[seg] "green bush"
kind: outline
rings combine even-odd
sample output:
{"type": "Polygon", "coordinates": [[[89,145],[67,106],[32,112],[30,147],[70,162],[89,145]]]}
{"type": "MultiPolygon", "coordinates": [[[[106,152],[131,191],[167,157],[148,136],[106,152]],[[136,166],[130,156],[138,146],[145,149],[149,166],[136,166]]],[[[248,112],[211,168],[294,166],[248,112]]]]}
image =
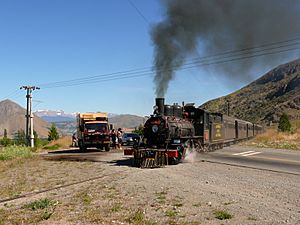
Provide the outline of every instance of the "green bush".
{"type": "Polygon", "coordinates": [[[49,145],[49,141],[46,139],[41,139],[39,138],[36,140],[35,147],[40,148],[47,145],[48,143],[49,145]]]}
{"type": "Polygon", "coordinates": [[[49,207],[53,205],[53,202],[50,200],[46,198],[38,200],[37,200],[28,204],[24,205],[24,208],[26,208],[30,209],[34,211],[38,209],[44,209],[49,207]]]}
{"type": "Polygon", "coordinates": [[[139,210],[138,210],[132,215],[131,216],[128,221],[128,222],[132,224],[142,224],[142,223],[144,219],[144,215],[143,211],[139,210]]]}
{"type": "Polygon", "coordinates": [[[143,135],[144,131],[144,128],[142,124],[137,127],[134,128],[136,129],[132,132],[138,134],[139,135],[143,135]]]}
{"type": "Polygon", "coordinates": [[[225,211],[221,211],[223,210],[219,211],[215,211],[214,213],[215,217],[216,218],[220,220],[222,220],[231,219],[233,216],[232,215],[225,211]]]}
{"type": "Polygon", "coordinates": [[[53,144],[55,145],[47,146],[43,147],[43,149],[50,150],[58,150],[61,146],[58,144],[53,144]]]}
{"type": "Polygon", "coordinates": [[[21,208],[26,209],[28,209],[34,211],[42,212],[41,217],[40,215],[40,220],[47,220],[53,215],[55,207],[57,203],[57,202],[47,199],[49,198],[44,198],[42,199],[36,200],[30,203],[26,204],[21,208]]]}
{"type": "Polygon", "coordinates": [[[12,140],[6,137],[4,137],[0,140],[0,144],[6,147],[7,146],[11,145],[13,143],[12,140]]]}
{"type": "Polygon", "coordinates": [[[279,122],[278,129],[283,132],[286,132],[291,130],[291,124],[289,120],[288,116],[285,112],[280,118],[279,122]]]}
{"type": "Polygon", "coordinates": [[[13,146],[4,147],[1,151],[0,149],[0,160],[11,160],[17,158],[31,158],[33,155],[31,150],[29,147],[17,146],[13,145],[13,146]]]}

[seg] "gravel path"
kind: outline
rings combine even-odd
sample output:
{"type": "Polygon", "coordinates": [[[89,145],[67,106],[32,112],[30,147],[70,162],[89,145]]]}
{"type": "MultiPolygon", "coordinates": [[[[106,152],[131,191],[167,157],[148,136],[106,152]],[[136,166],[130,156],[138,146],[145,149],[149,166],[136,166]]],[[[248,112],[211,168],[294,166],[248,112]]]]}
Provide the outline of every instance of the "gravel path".
{"type": "Polygon", "coordinates": [[[110,174],[109,176],[60,189],[51,191],[23,199],[19,199],[5,204],[0,204],[0,224],[29,224],[33,223],[42,224],[271,224],[289,224],[300,225],[300,176],[291,175],[267,171],[236,167],[205,162],[183,163],[178,165],[155,169],[142,169],[131,167],[122,153],[112,152],[108,154],[101,153],[93,158],[93,162],[83,161],[61,161],[50,161],[41,159],[34,163],[28,163],[27,173],[22,174],[19,170],[24,170],[24,165],[1,171],[1,180],[9,183],[11,178],[16,186],[24,184],[28,188],[24,178],[19,181],[13,178],[11,171],[20,176],[33,176],[38,168],[44,179],[31,179],[37,189],[47,188],[47,184],[52,185],[60,182],[65,184],[101,175],[110,174]],[[23,207],[26,203],[43,198],[47,198],[54,202],[47,210],[51,212],[49,219],[44,217],[45,209],[33,211],[23,207]],[[218,211],[222,216],[231,215],[230,219],[222,220],[216,218],[218,211]]]}

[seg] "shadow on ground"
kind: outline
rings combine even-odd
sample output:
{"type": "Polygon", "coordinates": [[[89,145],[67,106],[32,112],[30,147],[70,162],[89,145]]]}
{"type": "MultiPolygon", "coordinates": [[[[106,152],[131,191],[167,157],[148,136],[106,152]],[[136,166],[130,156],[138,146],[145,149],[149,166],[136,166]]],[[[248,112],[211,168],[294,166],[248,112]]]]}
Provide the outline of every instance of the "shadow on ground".
{"type": "Polygon", "coordinates": [[[46,160],[65,161],[79,161],[86,162],[88,161],[92,162],[105,163],[109,164],[113,166],[124,166],[131,167],[133,163],[132,162],[133,159],[128,157],[125,158],[124,156],[119,159],[111,160],[109,159],[109,155],[115,153],[120,153],[120,151],[114,149],[108,152],[104,150],[94,149],[88,149],[84,151],[80,151],[79,149],[61,149],[63,150],[51,151],[46,154],[41,155],[42,158],[46,160]]]}
{"type": "Polygon", "coordinates": [[[125,158],[123,159],[110,161],[106,163],[113,165],[114,166],[122,166],[133,167],[133,159],[131,158],[125,158]]]}
{"type": "Polygon", "coordinates": [[[96,153],[105,152],[107,151],[96,149],[88,149],[84,151],[82,151],[79,149],[62,149],[64,150],[49,151],[48,154],[77,154],[92,153],[96,153]]]}

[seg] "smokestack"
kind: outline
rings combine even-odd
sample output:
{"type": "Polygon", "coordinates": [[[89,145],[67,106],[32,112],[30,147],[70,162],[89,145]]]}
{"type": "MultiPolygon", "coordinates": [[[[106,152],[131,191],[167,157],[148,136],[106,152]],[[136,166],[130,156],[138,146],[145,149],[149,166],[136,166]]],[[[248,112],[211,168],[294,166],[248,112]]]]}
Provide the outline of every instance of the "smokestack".
{"type": "Polygon", "coordinates": [[[160,115],[164,115],[164,98],[158,98],[154,99],[156,100],[156,106],[158,107],[158,111],[160,115]]]}
{"type": "MultiPolygon", "coordinates": [[[[164,20],[154,26],[151,33],[154,46],[154,63],[156,74],[154,78],[156,97],[164,97],[168,88],[169,82],[175,78],[175,71],[181,67],[186,58],[196,57],[216,54],[245,48],[249,48],[262,45],[269,43],[274,43],[299,37],[300,29],[299,23],[300,19],[300,0],[183,0],[165,0],[161,3],[165,5],[165,11],[164,20]]],[[[248,81],[252,80],[251,74],[258,66],[269,67],[273,66],[293,57],[297,57],[297,55],[289,52],[289,54],[280,54],[249,58],[244,60],[219,64],[209,68],[215,73],[226,77],[231,82],[248,81]]],[[[253,55],[253,51],[249,51],[249,55],[253,55]]]]}

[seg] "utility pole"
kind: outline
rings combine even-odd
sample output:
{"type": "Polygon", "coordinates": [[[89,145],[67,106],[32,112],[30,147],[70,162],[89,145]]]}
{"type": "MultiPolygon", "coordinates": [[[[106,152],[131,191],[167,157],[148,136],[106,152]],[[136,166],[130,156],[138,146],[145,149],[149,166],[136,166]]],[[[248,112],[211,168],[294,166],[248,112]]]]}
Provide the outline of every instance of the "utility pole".
{"type": "Polygon", "coordinates": [[[26,116],[25,114],[26,120],[26,129],[25,133],[26,137],[26,143],[29,147],[29,144],[33,149],[34,145],[34,141],[33,126],[33,122],[32,103],[32,91],[41,88],[34,86],[23,86],[19,88],[27,91],[26,97],[27,99],[27,103],[26,116]]]}

